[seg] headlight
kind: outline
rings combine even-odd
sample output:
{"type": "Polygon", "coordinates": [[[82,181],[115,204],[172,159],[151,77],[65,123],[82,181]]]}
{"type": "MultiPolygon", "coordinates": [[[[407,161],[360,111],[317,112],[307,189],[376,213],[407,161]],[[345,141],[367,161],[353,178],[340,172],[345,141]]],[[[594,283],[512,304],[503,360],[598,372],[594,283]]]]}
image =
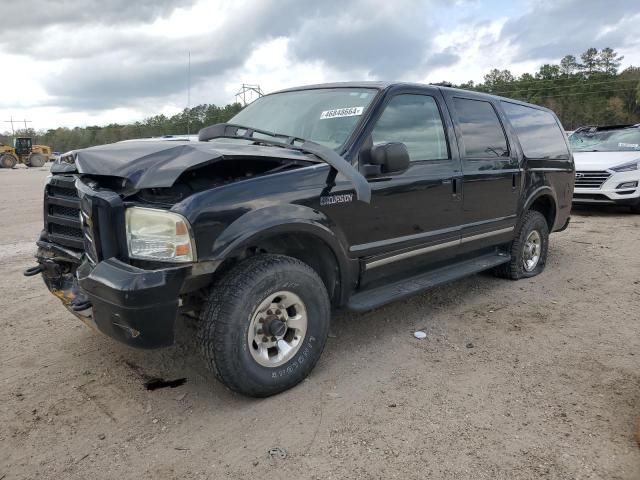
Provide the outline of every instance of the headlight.
{"type": "Polygon", "coordinates": [[[640,162],[630,162],[632,163],[627,163],[610,169],[616,172],[624,172],[638,170],[638,163],[640,162]]]}
{"type": "Polygon", "coordinates": [[[137,207],[131,207],[126,210],[126,229],[129,254],[132,258],[173,262],[188,262],[196,260],[195,246],[191,234],[189,224],[185,218],[178,214],[163,210],[137,207]]]}

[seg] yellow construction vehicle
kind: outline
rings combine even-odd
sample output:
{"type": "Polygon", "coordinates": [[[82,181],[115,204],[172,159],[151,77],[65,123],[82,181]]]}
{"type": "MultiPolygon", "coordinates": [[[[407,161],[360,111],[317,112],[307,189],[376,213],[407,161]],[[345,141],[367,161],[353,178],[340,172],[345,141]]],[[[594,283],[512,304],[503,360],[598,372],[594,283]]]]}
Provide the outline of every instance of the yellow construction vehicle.
{"type": "Polygon", "coordinates": [[[0,168],[12,168],[18,163],[23,163],[31,167],[41,167],[49,160],[52,152],[51,147],[44,145],[33,144],[31,137],[17,137],[14,141],[14,147],[0,143],[0,168]]]}

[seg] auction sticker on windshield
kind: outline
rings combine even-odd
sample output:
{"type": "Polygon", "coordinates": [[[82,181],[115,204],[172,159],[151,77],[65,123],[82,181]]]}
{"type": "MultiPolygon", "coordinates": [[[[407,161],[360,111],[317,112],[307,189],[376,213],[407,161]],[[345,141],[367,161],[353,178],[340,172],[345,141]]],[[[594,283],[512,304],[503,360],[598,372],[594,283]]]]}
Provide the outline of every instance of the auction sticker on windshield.
{"type": "Polygon", "coordinates": [[[328,110],[321,112],[320,119],[327,119],[344,117],[357,116],[362,115],[364,108],[365,107],[359,106],[355,107],[351,107],[334,109],[328,110]]]}

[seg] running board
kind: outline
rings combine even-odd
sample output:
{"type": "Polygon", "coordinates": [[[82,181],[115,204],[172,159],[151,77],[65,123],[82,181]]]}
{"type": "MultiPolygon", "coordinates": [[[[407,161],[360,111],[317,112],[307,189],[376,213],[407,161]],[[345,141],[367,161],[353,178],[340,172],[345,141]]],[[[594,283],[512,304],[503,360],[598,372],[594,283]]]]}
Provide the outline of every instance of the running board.
{"type": "Polygon", "coordinates": [[[383,286],[360,292],[352,296],[347,305],[348,310],[359,312],[373,309],[394,301],[402,299],[434,287],[457,280],[470,275],[492,268],[510,261],[510,256],[505,253],[492,253],[450,265],[383,286]]]}

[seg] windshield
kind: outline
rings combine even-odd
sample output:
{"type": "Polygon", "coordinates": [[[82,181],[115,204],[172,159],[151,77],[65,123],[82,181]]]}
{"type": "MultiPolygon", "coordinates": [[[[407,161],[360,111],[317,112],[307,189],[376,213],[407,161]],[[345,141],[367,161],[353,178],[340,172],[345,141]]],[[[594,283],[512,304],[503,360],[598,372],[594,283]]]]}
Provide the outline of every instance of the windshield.
{"type": "Polygon", "coordinates": [[[618,151],[640,151],[640,128],[623,128],[608,130],[591,132],[587,131],[574,132],[569,138],[570,144],[573,150],[578,152],[599,151],[607,152],[618,151]]]}
{"type": "Polygon", "coordinates": [[[260,98],[253,102],[231,119],[230,123],[297,137],[313,141],[333,149],[338,149],[347,141],[362,116],[377,93],[377,89],[359,88],[332,88],[330,89],[314,89],[286,92],[268,95],[260,98]]]}

